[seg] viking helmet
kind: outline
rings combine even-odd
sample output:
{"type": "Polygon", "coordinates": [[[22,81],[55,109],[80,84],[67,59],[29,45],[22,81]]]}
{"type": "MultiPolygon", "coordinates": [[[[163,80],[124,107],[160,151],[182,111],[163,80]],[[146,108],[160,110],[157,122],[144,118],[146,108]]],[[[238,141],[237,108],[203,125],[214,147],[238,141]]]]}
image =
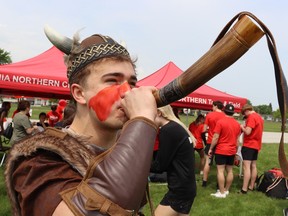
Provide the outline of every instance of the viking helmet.
{"type": "Polygon", "coordinates": [[[67,65],[67,76],[70,81],[74,75],[75,76],[79,71],[92,62],[99,59],[107,57],[120,56],[125,56],[130,58],[129,54],[125,47],[124,47],[108,36],[104,36],[99,34],[95,34],[83,40],[81,43],[77,42],[76,43],[71,39],[67,37],[61,35],[51,28],[47,26],[44,29],[44,30],[47,37],[53,45],[66,54],[71,60],[71,64],[67,65]]]}

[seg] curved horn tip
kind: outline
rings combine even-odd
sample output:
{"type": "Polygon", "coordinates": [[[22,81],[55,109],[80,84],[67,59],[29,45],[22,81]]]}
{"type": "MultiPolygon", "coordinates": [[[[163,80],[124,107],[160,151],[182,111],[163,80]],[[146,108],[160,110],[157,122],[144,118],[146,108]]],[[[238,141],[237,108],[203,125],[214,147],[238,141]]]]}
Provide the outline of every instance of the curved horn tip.
{"type": "Polygon", "coordinates": [[[44,27],[44,31],[46,36],[53,45],[66,54],[69,55],[72,49],[73,44],[73,40],[67,37],[63,36],[56,31],[48,25],[46,24],[44,27]]]}

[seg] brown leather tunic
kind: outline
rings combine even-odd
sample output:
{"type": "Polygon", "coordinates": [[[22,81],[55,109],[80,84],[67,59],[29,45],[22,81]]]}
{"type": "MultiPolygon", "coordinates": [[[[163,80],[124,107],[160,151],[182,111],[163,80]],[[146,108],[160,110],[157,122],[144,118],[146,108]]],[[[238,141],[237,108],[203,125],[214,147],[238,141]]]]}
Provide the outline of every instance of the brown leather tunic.
{"type": "Polygon", "coordinates": [[[83,177],[76,171],[72,169],[70,165],[66,162],[58,155],[48,151],[40,150],[32,157],[22,158],[15,167],[17,167],[13,173],[13,182],[14,188],[17,194],[18,200],[21,207],[21,216],[41,215],[44,216],[52,215],[54,211],[62,199],[59,194],[63,190],[76,186],[80,183],[83,177]]]}

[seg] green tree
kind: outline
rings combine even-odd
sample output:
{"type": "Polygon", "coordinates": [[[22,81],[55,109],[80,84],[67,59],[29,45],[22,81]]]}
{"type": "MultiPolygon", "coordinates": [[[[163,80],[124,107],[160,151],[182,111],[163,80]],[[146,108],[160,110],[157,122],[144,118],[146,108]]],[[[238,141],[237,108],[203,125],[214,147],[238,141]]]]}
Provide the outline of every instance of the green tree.
{"type": "Polygon", "coordinates": [[[260,105],[253,107],[255,111],[259,113],[259,114],[266,115],[271,115],[272,113],[272,105],[270,104],[268,105],[260,105]]]}
{"type": "Polygon", "coordinates": [[[10,53],[6,51],[5,50],[0,48],[0,65],[4,64],[8,64],[12,63],[12,60],[10,56],[10,53]]]}
{"type": "MultiPolygon", "coordinates": [[[[273,116],[276,120],[276,118],[281,119],[281,115],[279,107],[277,110],[273,112],[273,116]]],[[[286,114],[286,119],[288,116],[288,111],[286,114]]]]}
{"type": "Polygon", "coordinates": [[[273,115],[274,119],[279,118],[277,119],[281,119],[281,114],[279,109],[277,109],[277,110],[273,112],[273,115]]]}
{"type": "Polygon", "coordinates": [[[269,103],[269,107],[271,111],[272,113],[273,111],[272,103],[269,103]]]}

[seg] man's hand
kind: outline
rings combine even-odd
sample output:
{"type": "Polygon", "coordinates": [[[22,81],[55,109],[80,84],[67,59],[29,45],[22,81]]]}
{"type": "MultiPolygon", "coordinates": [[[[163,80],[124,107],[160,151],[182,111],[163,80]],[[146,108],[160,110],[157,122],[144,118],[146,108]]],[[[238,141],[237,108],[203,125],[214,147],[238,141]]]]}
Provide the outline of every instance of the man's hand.
{"type": "Polygon", "coordinates": [[[208,152],[208,155],[210,159],[213,155],[213,150],[210,148],[208,152]]]}
{"type": "Polygon", "coordinates": [[[124,110],[125,113],[129,119],[133,119],[133,118],[142,116],[154,121],[157,113],[157,107],[155,99],[153,95],[153,92],[157,90],[155,87],[138,87],[140,88],[135,88],[130,91],[127,92],[122,96],[121,105],[124,110]]]}

